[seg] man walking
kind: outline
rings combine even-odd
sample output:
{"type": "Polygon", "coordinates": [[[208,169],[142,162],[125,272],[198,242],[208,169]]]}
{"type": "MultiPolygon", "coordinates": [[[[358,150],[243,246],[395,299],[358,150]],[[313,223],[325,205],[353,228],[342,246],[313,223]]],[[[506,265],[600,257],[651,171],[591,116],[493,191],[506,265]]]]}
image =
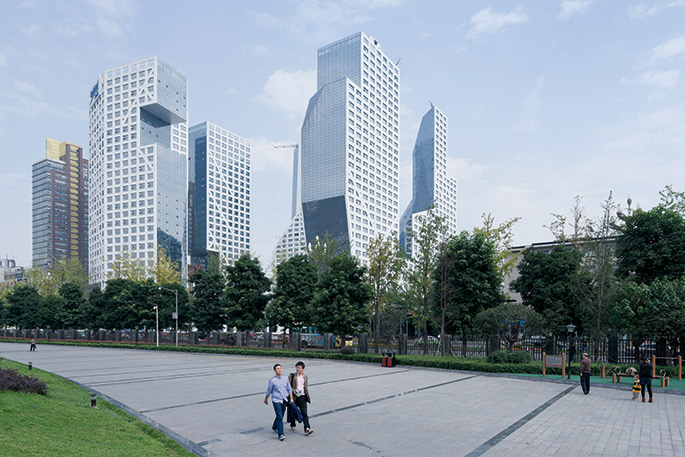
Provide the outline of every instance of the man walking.
{"type": "Polygon", "coordinates": [[[278,435],[279,440],[283,441],[285,438],[283,427],[283,417],[287,399],[291,402],[293,401],[292,394],[292,390],[291,386],[286,379],[282,377],[282,368],[280,364],[275,364],[273,368],[275,375],[269,381],[268,386],[264,400],[264,404],[268,404],[268,397],[272,396],[272,403],[276,417],[272,426],[272,430],[278,435]]]}
{"type": "Polygon", "coordinates": [[[590,388],[591,361],[588,357],[588,353],[583,353],[581,361],[581,376],[580,380],[581,382],[581,386],[585,395],[589,394],[590,388]]]}
{"type": "MultiPolygon", "coordinates": [[[[313,431],[310,426],[307,410],[307,403],[311,403],[308,387],[308,377],[304,374],[305,364],[300,360],[296,365],[296,373],[290,373],[289,377],[289,381],[294,393],[295,403],[302,415],[305,435],[310,435],[313,431]]],[[[295,419],[293,418],[290,423],[291,431],[295,432],[296,426],[295,419]]]]}

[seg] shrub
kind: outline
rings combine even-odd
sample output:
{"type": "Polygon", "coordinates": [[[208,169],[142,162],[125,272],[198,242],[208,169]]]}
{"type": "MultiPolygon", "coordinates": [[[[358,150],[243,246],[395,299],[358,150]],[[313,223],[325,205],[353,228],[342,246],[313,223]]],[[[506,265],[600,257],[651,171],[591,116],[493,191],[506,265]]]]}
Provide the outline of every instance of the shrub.
{"type": "Polygon", "coordinates": [[[506,362],[514,364],[522,364],[529,363],[533,361],[533,357],[529,352],[525,351],[514,351],[506,355],[506,362]]]}
{"type": "Polygon", "coordinates": [[[37,378],[23,375],[12,369],[4,369],[0,368],[0,390],[21,391],[45,395],[48,389],[47,384],[37,378]]]}
{"type": "Polygon", "coordinates": [[[489,356],[488,354],[487,361],[489,363],[506,363],[507,361],[507,351],[503,349],[502,349],[492,352],[489,356]]]}
{"type": "Polygon", "coordinates": [[[340,353],[346,355],[351,355],[355,353],[354,349],[350,347],[344,347],[340,349],[340,353]]]}

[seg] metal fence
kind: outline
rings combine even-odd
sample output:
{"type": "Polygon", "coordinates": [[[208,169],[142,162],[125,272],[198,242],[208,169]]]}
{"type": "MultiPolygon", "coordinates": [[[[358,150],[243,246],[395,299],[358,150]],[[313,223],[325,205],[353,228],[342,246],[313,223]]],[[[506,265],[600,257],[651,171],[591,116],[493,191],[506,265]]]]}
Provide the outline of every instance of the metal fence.
{"type": "MultiPolygon", "coordinates": [[[[178,345],[198,345],[307,350],[312,351],[327,349],[347,349],[354,352],[392,352],[411,355],[438,355],[444,353],[451,356],[474,358],[485,358],[495,350],[506,349],[505,343],[496,336],[485,338],[465,338],[449,336],[444,339],[429,336],[426,342],[423,338],[409,338],[405,335],[398,335],[387,341],[380,342],[376,345],[369,334],[355,336],[335,337],[329,334],[324,335],[275,332],[182,332],[178,334],[178,345]]],[[[525,351],[531,354],[534,360],[541,360],[543,352],[551,355],[571,352],[571,346],[575,347],[575,359],[579,360],[582,353],[587,353],[592,360],[601,363],[632,364],[638,362],[640,358],[656,356],[660,365],[671,365],[680,356],[684,355],[683,344],[673,347],[648,340],[636,348],[628,339],[617,337],[607,337],[596,340],[579,337],[574,339],[564,338],[531,338],[518,340],[513,346],[513,351],[525,351]]],[[[83,330],[69,329],[65,330],[41,329],[0,329],[0,338],[18,338],[46,340],[113,342],[136,344],[157,344],[157,334],[152,330],[83,330]]],[[[176,343],[175,331],[164,331],[159,333],[159,344],[172,345],[176,343]]]]}

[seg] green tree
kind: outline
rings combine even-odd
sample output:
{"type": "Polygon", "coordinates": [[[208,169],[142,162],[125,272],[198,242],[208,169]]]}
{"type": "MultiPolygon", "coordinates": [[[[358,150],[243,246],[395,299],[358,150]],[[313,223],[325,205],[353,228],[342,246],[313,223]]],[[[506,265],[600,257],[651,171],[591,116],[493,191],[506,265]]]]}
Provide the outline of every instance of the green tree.
{"type": "Polygon", "coordinates": [[[440,256],[440,248],[447,239],[447,226],[442,218],[433,208],[429,208],[425,215],[415,217],[418,227],[412,229],[412,256],[409,260],[408,268],[404,269],[404,280],[398,285],[404,289],[400,295],[404,302],[404,308],[410,310],[414,320],[423,337],[423,350],[425,355],[429,353],[428,338],[428,326],[431,316],[430,309],[433,291],[433,272],[437,267],[440,256]]]}
{"type": "Polygon", "coordinates": [[[343,335],[352,333],[358,329],[367,326],[369,315],[367,304],[373,299],[373,294],[370,288],[364,281],[365,268],[359,265],[356,259],[347,253],[336,255],[330,262],[329,269],[320,277],[317,296],[314,301],[312,315],[312,323],[322,332],[343,335]]]}
{"type": "Polygon", "coordinates": [[[93,329],[97,327],[97,323],[100,319],[103,308],[103,303],[104,297],[102,291],[99,287],[95,287],[90,293],[87,300],[82,304],[79,310],[80,320],[82,327],[90,329],[93,329]]]}
{"type": "Polygon", "coordinates": [[[20,285],[15,287],[11,293],[7,297],[8,306],[6,319],[9,324],[22,329],[31,328],[35,328],[39,323],[42,298],[35,287],[28,285],[20,285]]]}
{"type": "Polygon", "coordinates": [[[82,324],[81,312],[86,301],[81,288],[78,284],[66,282],[59,288],[59,294],[63,300],[62,315],[61,313],[60,319],[64,328],[79,328],[82,324]]]}
{"type": "Polygon", "coordinates": [[[481,233],[470,234],[463,230],[458,236],[449,241],[442,253],[433,276],[435,282],[432,309],[434,319],[439,323],[442,337],[448,334],[459,334],[462,339],[462,350],[465,356],[466,339],[476,333],[474,322],[475,316],[480,312],[496,306],[502,302],[501,285],[501,278],[497,269],[495,248],[492,242],[487,241],[485,235],[481,233]]]}
{"type": "Polygon", "coordinates": [[[38,266],[27,269],[26,275],[29,283],[35,287],[42,296],[57,295],[62,284],[69,283],[76,284],[84,294],[87,290],[89,285],[89,279],[88,275],[80,261],[76,258],[72,258],[67,260],[57,260],[51,268],[47,269],[38,266]]]}
{"type": "Polygon", "coordinates": [[[226,288],[224,297],[229,327],[234,326],[240,331],[254,329],[258,321],[264,318],[264,312],[269,299],[268,293],[270,289],[270,279],[266,277],[257,258],[253,258],[247,251],[231,266],[226,267],[226,288]]]}
{"type": "Polygon", "coordinates": [[[520,253],[512,254],[510,250],[513,238],[513,227],[521,218],[519,217],[513,218],[503,222],[496,226],[494,217],[489,212],[488,214],[482,213],[483,226],[474,228],[474,233],[484,235],[486,241],[492,243],[495,249],[495,261],[499,275],[503,278],[509,275],[515,267],[520,253]]]}
{"type": "MultiPolygon", "coordinates": [[[[148,279],[142,287],[137,290],[141,293],[148,293],[147,290],[152,290],[152,294],[149,298],[148,304],[140,311],[144,313],[141,317],[141,326],[146,326],[151,327],[155,324],[154,306],[159,306],[159,321],[161,327],[168,328],[175,328],[176,324],[172,316],[176,311],[176,294],[172,291],[177,291],[178,303],[178,326],[180,330],[192,322],[188,301],[188,293],[180,283],[164,283],[155,285],[152,279],[148,279]]],[[[141,297],[141,301],[146,300],[141,297]]]]}
{"type": "Polygon", "coordinates": [[[667,185],[663,190],[659,192],[660,196],[660,206],[672,211],[675,211],[683,217],[685,217],[685,192],[679,192],[674,190],[672,185],[667,185]]]}
{"type": "Polygon", "coordinates": [[[618,259],[617,272],[620,277],[631,277],[639,283],[649,284],[657,278],[676,279],[685,275],[685,221],[682,216],[675,211],[658,206],[648,211],[637,210],[631,215],[623,217],[624,224],[620,228],[620,233],[616,241],[616,255],[618,259]]]}
{"type": "Polygon", "coordinates": [[[39,306],[37,325],[42,328],[62,329],[66,328],[63,317],[64,317],[65,300],[59,295],[52,294],[42,297],[39,306]]]}
{"type": "Polygon", "coordinates": [[[198,271],[189,278],[192,285],[192,301],[190,309],[190,317],[197,329],[205,332],[209,332],[222,329],[226,321],[226,312],[223,306],[222,301],[225,285],[223,275],[207,271],[198,271]]]}
{"type": "Polygon", "coordinates": [[[165,284],[171,284],[180,283],[181,279],[179,269],[178,262],[174,261],[171,261],[165,249],[160,245],[157,250],[157,258],[153,266],[150,270],[151,275],[155,282],[160,285],[165,284]]]}
{"type": "Polygon", "coordinates": [[[122,253],[112,262],[112,268],[107,279],[124,279],[134,281],[143,281],[147,278],[147,273],[144,266],[140,260],[132,258],[127,250],[122,253]]]}
{"type": "Polygon", "coordinates": [[[373,291],[372,312],[374,322],[374,352],[378,352],[380,343],[382,321],[382,317],[391,303],[393,298],[397,296],[397,285],[402,275],[404,264],[404,257],[399,246],[399,241],[395,236],[387,237],[380,234],[369,243],[366,253],[369,261],[365,279],[373,291]]]}
{"type": "MultiPolygon", "coordinates": [[[[672,281],[664,279],[658,279],[652,282],[649,287],[649,297],[651,312],[646,320],[648,324],[651,336],[669,344],[674,348],[680,344],[685,343],[685,277],[682,277],[672,281]]],[[[659,350],[659,340],[657,343],[657,350],[659,350]]],[[[665,354],[661,355],[657,354],[657,356],[665,356],[665,354]]]]}
{"type": "Polygon", "coordinates": [[[618,291],[617,295],[610,308],[610,317],[614,327],[621,333],[627,334],[628,340],[633,343],[635,360],[639,360],[639,347],[645,340],[651,336],[652,329],[649,320],[653,314],[652,303],[649,296],[649,286],[645,284],[638,284],[632,281],[624,281],[618,291]]]}
{"type": "Polygon", "coordinates": [[[503,303],[493,308],[487,309],[477,314],[475,320],[476,326],[489,334],[496,334],[505,342],[508,352],[512,352],[514,345],[519,341],[521,337],[534,335],[541,330],[542,318],[537,312],[527,306],[516,303],[503,303]]]}
{"type": "Polygon", "coordinates": [[[316,237],[314,243],[308,245],[306,252],[310,259],[316,267],[319,277],[328,270],[331,261],[334,257],[342,252],[342,243],[337,238],[333,238],[330,233],[326,232],[322,238],[316,237]]]}
{"type": "Polygon", "coordinates": [[[519,277],[511,282],[511,288],[520,294],[525,305],[529,306],[542,315],[545,320],[547,332],[557,336],[567,334],[566,325],[572,323],[578,327],[578,332],[583,333],[579,299],[575,285],[583,281],[590,281],[586,274],[581,271],[582,252],[577,249],[567,249],[563,246],[557,245],[548,253],[531,249],[525,250],[518,266],[519,277]]]}
{"type": "Polygon", "coordinates": [[[310,322],[309,313],[316,293],[317,269],[308,256],[304,255],[297,255],[278,264],[276,269],[274,295],[267,308],[267,322],[279,325],[289,330],[306,324],[310,322]]]}
{"type": "Polygon", "coordinates": [[[142,326],[145,321],[154,323],[153,311],[153,305],[150,300],[157,295],[157,287],[152,280],[138,281],[127,279],[109,279],[102,298],[102,311],[97,322],[98,327],[112,330],[117,329],[136,328],[142,326]]]}

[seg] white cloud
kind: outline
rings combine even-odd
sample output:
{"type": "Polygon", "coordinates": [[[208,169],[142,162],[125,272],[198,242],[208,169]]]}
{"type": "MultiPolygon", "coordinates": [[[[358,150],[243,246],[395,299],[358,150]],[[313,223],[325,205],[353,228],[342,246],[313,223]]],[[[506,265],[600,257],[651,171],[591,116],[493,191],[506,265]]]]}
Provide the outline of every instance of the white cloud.
{"type": "Polygon", "coordinates": [[[627,13],[631,19],[640,19],[655,16],[665,9],[676,7],[685,6],[685,0],[674,0],[670,1],[663,1],[656,4],[652,3],[649,4],[641,3],[627,7],[627,13]]]}
{"type": "Polygon", "coordinates": [[[655,47],[652,51],[652,58],[655,60],[663,60],[671,58],[677,56],[678,54],[685,53],[685,36],[679,35],[655,47]]]}
{"type": "Polygon", "coordinates": [[[112,37],[121,37],[134,30],[134,26],[133,22],[137,15],[139,4],[137,0],[84,0],[84,2],[91,11],[94,17],[91,19],[100,33],[112,37]]]}
{"type": "Polygon", "coordinates": [[[494,33],[508,25],[526,23],[529,19],[521,6],[512,11],[507,13],[495,13],[491,7],[479,11],[472,16],[469,22],[471,28],[467,36],[472,37],[477,35],[494,33]]]}
{"type": "Polygon", "coordinates": [[[620,81],[627,84],[651,86],[661,90],[670,91],[674,90],[678,85],[680,73],[674,69],[669,71],[649,71],[641,74],[633,78],[624,78],[620,81]]]}
{"type": "Polygon", "coordinates": [[[483,164],[473,163],[471,159],[462,157],[454,158],[448,157],[447,162],[447,176],[456,178],[460,183],[474,180],[481,177],[486,168],[483,164]]]}
{"type": "Polygon", "coordinates": [[[30,118],[40,117],[44,119],[50,118],[73,119],[83,120],[87,119],[87,112],[83,109],[78,109],[71,106],[55,106],[43,100],[41,91],[33,85],[25,81],[13,81],[13,90],[10,91],[0,92],[0,120],[10,115],[17,115],[21,117],[30,118]]]}
{"type": "Polygon", "coordinates": [[[304,116],[309,98],[316,92],[316,70],[297,71],[289,72],[285,70],[278,70],[270,75],[263,87],[262,93],[255,98],[274,109],[284,111],[287,115],[299,120],[304,116]]]}
{"type": "Polygon", "coordinates": [[[560,11],[556,19],[566,20],[574,16],[582,14],[592,5],[592,1],[588,0],[563,0],[560,5],[560,11]]]}

